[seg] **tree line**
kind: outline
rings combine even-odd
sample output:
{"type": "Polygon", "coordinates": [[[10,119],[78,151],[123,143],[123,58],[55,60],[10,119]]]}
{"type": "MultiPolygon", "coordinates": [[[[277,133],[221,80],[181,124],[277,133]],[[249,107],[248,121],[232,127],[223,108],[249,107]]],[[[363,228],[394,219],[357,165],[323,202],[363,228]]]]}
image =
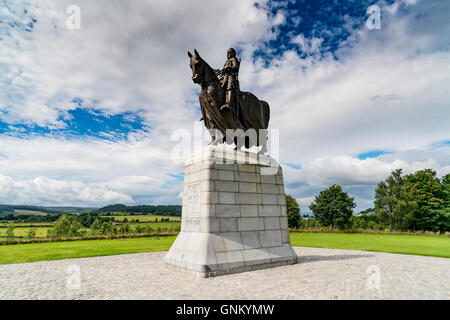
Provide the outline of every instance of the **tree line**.
{"type": "Polygon", "coordinates": [[[129,215],[138,214],[148,214],[170,216],[181,216],[181,205],[144,205],[128,206],[121,204],[115,204],[113,205],[108,205],[95,211],[101,214],[122,213],[131,214],[129,215]]]}
{"type": "Polygon", "coordinates": [[[389,177],[378,184],[375,190],[374,208],[362,211],[359,216],[353,216],[355,205],[354,198],[349,196],[339,185],[333,185],[317,194],[309,207],[315,216],[305,219],[300,214],[300,209],[295,199],[287,194],[286,202],[289,228],[316,227],[322,226],[342,229],[385,229],[403,231],[429,231],[443,233],[450,231],[450,173],[439,179],[433,169],[425,169],[406,175],[402,175],[402,168],[392,171],[389,177]]]}

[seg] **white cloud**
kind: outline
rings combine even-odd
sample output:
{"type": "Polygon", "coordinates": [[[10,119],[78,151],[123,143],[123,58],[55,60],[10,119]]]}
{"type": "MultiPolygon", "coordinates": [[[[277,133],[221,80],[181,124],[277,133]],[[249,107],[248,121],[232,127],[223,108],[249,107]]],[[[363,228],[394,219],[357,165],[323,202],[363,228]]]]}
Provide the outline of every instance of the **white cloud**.
{"type": "Polygon", "coordinates": [[[405,174],[412,173],[423,169],[430,168],[436,170],[440,177],[450,172],[450,165],[441,166],[436,160],[430,158],[425,161],[416,161],[409,163],[399,159],[396,159],[390,162],[381,160],[377,158],[360,159],[347,156],[324,156],[305,164],[302,169],[303,173],[308,184],[315,186],[328,186],[334,184],[338,184],[344,186],[369,185],[374,185],[383,180],[395,169],[402,169],[405,174]]]}
{"type": "MultiPolygon", "coordinates": [[[[127,111],[138,112],[151,127],[150,135],[134,135],[124,142],[108,142],[91,139],[69,140],[58,137],[31,137],[27,139],[0,136],[0,202],[24,201],[31,204],[53,202],[57,204],[98,204],[115,200],[164,203],[179,202],[181,183],[166,173],[180,173],[183,168],[170,162],[170,149],[177,143],[170,141],[170,134],[177,128],[193,129],[192,123],[199,118],[197,86],[192,83],[186,51],[195,47],[213,67],[224,64],[227,47],[238,43],[242,49],[241,87],[268,101],[271,107],[271,128],[280,128],[281,162],[302,164],[302,171],[284,167],[287,190],[299,199],[310,199],[322,186],[335,183],[346,186],[363,185],[369,189],[350,189],[366,205],[370,199],[369,188],[398,167],[411,171],[431,166],[441,174],[449,172],[450,160],[448,149],[432,152],[425,150],[430,144],[448,139],[450,124],[450,53],[448,47],[450,5],[446,2],[405,1],[411,12],[399,14],[398,5],[386,6],[381,3],[383,17],[381,30],[353,29],[350,39],[337,52],[338,59],[325,55],[320,58],[321,38],[307,39],[302,34],[292,39],[310,55],[301,60],[295,51],[287,51],[267,66],[260,60],[252,61],[252,55],[265,39],[273,39],[278,33],[271,28],[285,21],[283,12],[273,18],[267,14],[265,1],[261,1],[259,10],[251,1],[236,0],[208,2],[207,8],[204,1],[95,1],[46,1],[28,3],[29,10],[38,20],[32,33],[11,30],[12,38],[4,35],[0,49],[0,118],[11,123],[31,123],[51,127],[62,127],[67,124],[59,118],[77,106],[70,100],[80,96],[86,104],[109,114],[127,111]],[[82,30],[69,31],[65,26],[66,9],[69,4],[78,4],[82,11],[82,30]],[[375,149],[394,152],[374,159],[358,160],[355,155],[375,149]]],[[[26,22],[21,10],[22,4],[17,2],[15,14],[3,7],[2,18],[26,22]]]]}
{"type": "Polygon", "coordinates": [[[94,206],[109,203],[132,203],[133,201],[129,195],[111,190],[109,187],[104,187],[94,184],[87,184],[81,181],[62,181],[46,178],[48,177],[37,177],[31,180],[20,181],[16,181],[9,177],[0,175],[0,200],[2,203],[15,204],[33,204],[50,205],[54,204],[67,205],[90,205],[94,206]]]}

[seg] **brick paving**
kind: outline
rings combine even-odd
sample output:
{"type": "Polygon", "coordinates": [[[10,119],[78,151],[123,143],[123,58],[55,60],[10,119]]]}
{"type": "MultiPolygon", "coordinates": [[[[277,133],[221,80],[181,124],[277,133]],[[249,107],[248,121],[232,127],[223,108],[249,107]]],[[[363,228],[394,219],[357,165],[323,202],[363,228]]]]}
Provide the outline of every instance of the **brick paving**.
{"type": "Polygon", "coordinates": [[[363,299],[450,299],[450,259],[419,256],[345,250],[298,247],[294,247],[299,259],[299,264],[205,279],[166,265],[162,259],[167,252],[145,253],[39,262],[22,264],[0,265],[0,299],[190,299],[363,299]],[[75,270],[80,270],[81,280],[79,289],[75,280],[77,272],[70,274],[75,270]]]}

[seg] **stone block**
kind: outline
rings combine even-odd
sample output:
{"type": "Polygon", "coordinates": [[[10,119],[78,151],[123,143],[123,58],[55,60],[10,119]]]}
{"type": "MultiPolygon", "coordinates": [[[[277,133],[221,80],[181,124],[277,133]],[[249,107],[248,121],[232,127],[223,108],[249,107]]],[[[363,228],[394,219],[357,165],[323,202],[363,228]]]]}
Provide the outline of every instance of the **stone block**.
{"type": "Polygon", "coordinates": [[[220,170],[237,171],[238,169],[238,165],[236,164],[225,164],[227,163],[220,164],[216,164],[218,163],[214,164],[214,168],[220,170]]]}
{"type": "Polygon", "coordinates": [[[278,205],[285,206],[286,204],[285,197],[287,196],[283,195],[278,195],[278,205]]]}
{"type": "Polygon", "coordinates": [[[287,243],[288,245],[290,242],[289,233],[287,229],[282,229],[281,232],[282,236],[282,240],[283,244],[287,243]]]}
{"type": "Polygon", "coordinates": [[[262,199],[261,194],[251,193],[237,193],[236,196],[236,204],[251,204],[255,205],[260,204],[262,203],[262,199]]]}
{"type": "Polygon", "coordinates": [[[288,245],[284,244],[284,245],[276,247],[272,247],[268,248],[268,251],[271,262],[277,262],[284,261],[288,258],[294,260],[293,250],[292,252],[291,247],[292,246],[288,245]]]}
{"type": "Polygon", "coordinates": [[[268,216],[281,216],[281,207],[277,205],[259,205],[258,208],[259,216],[267,217],[268,216]]]}
{"type": "Polygon", "coordinates": [[[220,219],[218,218],[213,218],[215,217],[209,218],[201,217],[200,220],[200,232],[205,233],[214,233],[222,231],[220,227],[220,219]]]}
{"type": "Polygon", "coordinates": [[[270,263],[270,256],[267,248],[259,248],[257,249],[253,249],[243,250],[243,252],[244,262],[246,266],[250,266],[260,264],[270,263]]]}
{"type": "Polygon", "coordinates": [[[235,170],[234,175],[235,181],[245,182],[249,182],[260,183],[260,175],[256,174],[257,173],[241,172],[236,172],[235,170]]]}
{"type": "Polygon", "coordinates": [[[258,206],[256,205],[240,205],[241,215],[241,217],[257,217],[258,215],[258,206]]]}
{"type": "Polygon", "coordinates": [[[202,217],[214,217],[215,215],[215,205],[213,204],[200,204],[200,211],[199,216],[202,217]]]}
{"type": "Polygon", "coordinates": [[[279,218],[280,220],[280,225],[281,229],[283,229],[287,230],[288,228],[288,220],[287,216],[284,216],[279,218]]]}
{"type": "Polygon", "coordinates": [[[213,247],[215,250],[215,252],[225,252],[230,251],[243,250],[243,247],[241,237],[239,232],[229,232],[227,233],[218,233],[214,235],[211,239],[213,247]]]}
{"type": "Polygon", "coordinates": [[[256,183],[244,182],[238,182],[239,186],[239,190],[238,191],[242,193],[256,193],[257,191],[256,187],[256,183]]]}
{"type": "Polygon", "coordinates": [[[227,268],[236,268],[244,266],[244,259],[242,251],[229,251],[227,252],[222,252],[216,253],[216,256],[218,264],[222,265],[227,268]]]}
{"type": "Polygon", "coordinates": [[[215,191],[215,185],[213,180],[202,180],[200,183],[200,190],[203,191],[215,191]]]}
{"type": "Polygon", "coordinates": [[[237,219],[239,218],[219,218],[220,222],[220,232],[234,232],[238,231],[237,223],[237,219]]]}
{"type": "MultiPolygon", "coordinates": [[[[274,175],[261,175],[261,183],[266,184],[274,184],[276,183],[276,179],[274,175]]],[[[278,194],[278,191],[277,192],[278,194]]]]}
{"type": "Polygon", "coordinates": [[[218,192],[201,192],[200,199],[200,204],[215,204],[219,202],[218,192]]]}
{"type": "MultiPolygon", "coordinates": [[[[217,180],[218,178],[218,170],[212,169],[205,169],[201,171],[200,176],[201,180],[217,180]]],[[[187,176],[185,176],[185,184],[186,182],[187,176]]]]}
{"type": "Polygon", "coordinates": [[[280,186],[275,184],[262,184],[261,187],[262,193],[267,194],[274,194],[279,195],[280,190],[280,186]]]}
{"type": "Polygon", "coordinates": [[[235,193],[239,191],[239,184],[238,182],[230,181],[224,181],[216,180],[216,181],[212,183],[215,185],[215,189],[216,191],[229,192],[235,192],[235,193]]]}
{"type": "Polygon", "coordinates": [[[256,173],[256,167],[255,165],[247,164],[239,164],[239,171],[243,172],[256,173]]]}
{"type": "Polygon", "coordinates": [[[216,205],[215,209],[215,213],[216,217],[240,217],[241,211],[240,212],[240,207],[236,205],[222,205],[218,204],[220,205],[216,205]]]}
{"type": "Polygon", "coordinates": [[[239,218],[237,222],[238,222],[238,231],[253,231],[264,230],[264,219],[259,217],[254,217],[256,218],[239,218]]]}
{"type": "Polygon", "coordinates": [[[281,230],[264,230],[266,231],[261,231],[259,232],[259,236],[262,248],[263,247],[267,247],[280,246],[282,245],[282,241],[281,230]]]}
{"type": "Polygon", "coordinates": [[[218,180],[223,181],[233,181],[235,180],[234,175],[236,172],[237,171],[219,170],[218,171],[218,180]]]}
{"type": "Polygon", "coordinates": [[[262,194],[262,204],[267,205],[278,205],[278,199],[277,195],[271,194],[262,194]]]}
{"type": "Polygon", "coordinates": [[[267,230],[275,230],[273,229],[279,230],[280,228],[280,218],[276,217],[265,217],[264,220],[264,229],[267,230]]]}
{"type": "Polygon", "coordinates": [[[277,175],[276,178],[276,184],[280,184],[278,185],[284,184],[283,177],[282,175],[277,175]]]}
{"type": "Polygon", "coordinates": [[[236,202],[236,193],[230,192],[219,192],[219,204],[235,204],[236,202]]]}
{"type": "Polygon", "coordinates": [[[244,250],[245,249],[249,249],[260,248],[261,246],[259,239],[259,232],[257,231],[244,231],[246,232],[241,232],[241,236],[244,250]]]}

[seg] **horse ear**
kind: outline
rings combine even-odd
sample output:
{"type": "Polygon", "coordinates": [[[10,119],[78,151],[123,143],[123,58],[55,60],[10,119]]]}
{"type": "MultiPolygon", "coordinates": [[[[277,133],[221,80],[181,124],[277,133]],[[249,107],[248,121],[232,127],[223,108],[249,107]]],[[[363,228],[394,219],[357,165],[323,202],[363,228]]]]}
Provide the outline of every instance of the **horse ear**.
{"type": "Polygon", "coordinates": [[[192,54],[188,51],[188,54],[189,58],[192,58],[192,54]]]}
{"type": "Polygon", "coordinates": [[[196,49],[194,49],[194,52],[197,57],[201,57],[200,56],[196,49]]]}

